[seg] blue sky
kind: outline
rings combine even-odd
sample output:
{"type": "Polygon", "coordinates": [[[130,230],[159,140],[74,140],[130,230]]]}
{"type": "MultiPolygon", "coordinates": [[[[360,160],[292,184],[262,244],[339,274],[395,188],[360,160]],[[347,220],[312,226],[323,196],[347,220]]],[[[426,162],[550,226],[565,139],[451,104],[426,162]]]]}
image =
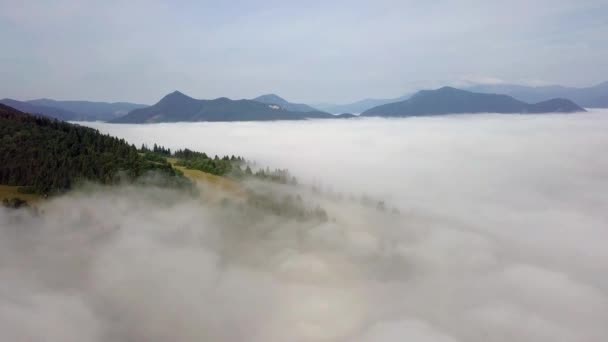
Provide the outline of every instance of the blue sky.
{"type": "Polygon", "coordinates": [[[367,97],[394,97],[417,89],[474,82],[499,82],[585,86],[608,80],[608,1],[386,1],[146,1],[0,0],[0,39],[2,46],[0,57],[0,96],[21,99],[44,97],[153,103],[165,94],[177,89],[198,98],[246,98],[273,92],[294,101],[310,102],[347,102],[367,97]]]}

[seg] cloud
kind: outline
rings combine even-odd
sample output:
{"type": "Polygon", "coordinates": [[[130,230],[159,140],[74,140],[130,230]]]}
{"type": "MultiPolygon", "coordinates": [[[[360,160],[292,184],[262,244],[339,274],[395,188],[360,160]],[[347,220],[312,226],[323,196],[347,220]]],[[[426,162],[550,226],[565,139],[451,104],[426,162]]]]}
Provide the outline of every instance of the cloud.
{"type": "Polygon", "coordinates": [[[435,331],[427,323],[415,320],[402,320],[398,321],[382,322],[371,327],[369,331],[364,334],[360,341],[367,342],[389,342],[408,341],[431,342],[456,342],[456,340],[449,336],[445,335],[440,332],[435,331]]]}
{"type": "Polygon", "coordinates": [[[238,154],[272,167],[288,167],[304,185],[295,187],[253,182],[247,186],[280,199],[299,194],[305,206],[325,208],[330,220],[295,220],[243,202],[237,195],[228,195],[227,205],[211,189],[201,188],[201,198],[155,188],[126,187],[87,189],[44,203],[42,216],[12,211],[0,211],[0,338],[11,339],[28,338],[61,341],[79,340],[214,341],[438,341],[604,341],[608,335],[605,320],[608,315],[608,253],[605,248],[608,205],[608,159],[604,157],[608,141],[608,115],[604,110],[572,115],[460,115],[432,118],[335,120],[296,122],[234,123],[189,123],[138,125],[87,124],[135,144],[157,142],[171,148],[191,148],[214,154],[238,154]],[[364,195],[400,209],[398,214],[361,203],[364,195]],[[306,184],[313,184],[324,191],[315,193],[306,184]]]}

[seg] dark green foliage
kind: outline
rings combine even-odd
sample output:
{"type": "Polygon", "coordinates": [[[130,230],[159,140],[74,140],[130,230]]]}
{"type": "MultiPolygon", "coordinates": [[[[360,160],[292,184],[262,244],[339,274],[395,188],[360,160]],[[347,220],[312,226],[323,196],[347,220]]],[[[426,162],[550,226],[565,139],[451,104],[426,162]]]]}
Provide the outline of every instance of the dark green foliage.
{"type": "Polygon", "coordinates": [[[160,154],[155,153],[151,152],[146,152],[142,154],[141,154],[145,160],[161,164],[166,164],[167,162],[166,157],[160,154]]]}
{"type": "Polygon", "coordinates": [[[216,155],[212,158],[205,153],[193,151],[187,149],[176,151],[172,156],[178,159],[177,165],[185,167],[189,169],[199,170],[205,172],[216,175],[225,176],[229,176],[234,178],[253,177],[260,179],[279,183],[297,185],[297,179],[290,174],[289,170],[285,169],[280,169],[270,170],[269,168],[256,170],[255,174],[247,163],[244,158],[237,156],[227,156],[220,157],[216,155]],[[244,165],[245,169],[240,168],[244,165]]]}
{"type": "Polygon", "coordinates": [[[178,159],[177,165],[186,167],[186,168],[198,170],[216,175],[231,175],[239,178],[243,173],[239,166],[245,162],[242,157],[229,156],[225,156],[221,158],[217,155],[212,158],[205,153],[192,151],[187,149],[177,151],[172,155],[178,159]]]}
{"type": "Polygon", "coordinates": [[[261,179],[275,182],[283,184],[288,184],[297,185],[297,179],[290,174],[289,170],[285,169],[276,169],[271,171],[269,168],[264,169],[261,169],[255,172],[254,176],[261,179]]]}
{"type": "Polygon", "coordinates": [[[172,155],[171,150],[162,146],[158,145],[157,146],[156,142],[151,150],[146,144],[142,144],[141,148],[138,151],[141,153],[152,153],[168,157],[172,155]]]}
{"type": "Polygon", "coordinates": [[[0,105],[0,184],[23,186],[29,191],[35,193],[50,193],[59,192],[69,189],[80,180],[88,180],[107,184],[114,183],[122,179],[134,179],[150,171],[158,171],[170,177],[182,178],[165,159],[140,155],[135,147],[118,138],[100,134],[97,130],[46,118],[25,114],[7,106],[0,105]]]}
{"type": "Polygon", "coordinates": [[[185,149],[183,150],[179,150],[175,151],[174,156],[175,157],[181,159],[190,160],[200,158],[204,159],[208,159],[209,158],[207,154],[199,152],[188,150],[190,149],[185,149]]]}

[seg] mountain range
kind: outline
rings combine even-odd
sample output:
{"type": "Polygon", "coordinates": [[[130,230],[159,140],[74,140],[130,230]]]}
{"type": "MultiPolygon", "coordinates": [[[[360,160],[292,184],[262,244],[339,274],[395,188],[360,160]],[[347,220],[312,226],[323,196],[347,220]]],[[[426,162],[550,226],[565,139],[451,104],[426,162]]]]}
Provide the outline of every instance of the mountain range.
{"type": "Polygon", "coordinates": [[[23,112],[36,114],[65,121],[107,121],[126,114],[130,111],[134,109],[146,107],[146,105],[123,102],[110,103],[104,102],[78,101],[61,101],[49,99],[40,99],[25,101],[20,101],[7,98],[0,100],[0,103],[14,108],[23,112]]]}
{"type": "Polygon", "coordinates": [[[567,87],[557,85],[534,87],[520,85],[506,84],[480,85],[471,86],[465,89],[476,92],[485,93],[505,94],[509,95],[519,100],[527,102],[538,102],[554,98],[565,98],[573,101],[583,107],[588,108],[608,108],[608,81],[593,86],[581,88],[567,87]]]}
{"type": "Polygon", "coordinates": [[[323,119],[338,117],[331,114],[315,110],[306,112],[287,110],[280,105],[263,103],[256,100],[232,100],[224,97],[212,100],[201,100],[190,97],[176,90],[162,98],[159,102],[152,106],[133,110],[126,115],[110,121],[116,123],[141,123],[195,121],[258,121],[281,120],[323,119]]]}
{"type": "MultiPolygon", "coordinates": [[[[521,101],[532,103],[540,102],[556,98],[562,98],[570,100],[585,108],[608,108],[608,81],[595,85],[596,86],[578,88],[555,85],[534,87],[530,86],[511,84],[479,84],[461,88],[473,92],[495,94],[502,94],[509,95],[521,101]]],[[[390,103],[400,102],[408,99],[413,94],[406,94],[400,97],[391,99],[366,99],[346,104],[334,104],[324,103],[313,105],[317,108],[330,113],[341,113],[345,112],[354,113],[362,113],[374,107],[390,103]]]]}
{"type": "Polygon", "coordinates": [[[81,117],[77,114],[73,112],[64,109],[32,104],[28,102],[5,98],[5,99],[0,100],[0,104],[2,104],[18,110],[22,112],[30,113],[65,121],[81,121],[81,117]]]}
{"type": "Polygon", "coordinates": [[[424,116],[448,114],[471,113],[562,113],[582,112],[586,110],[569,100],[557,98],[531,104],[520,101],[508,95],[477,93],[450,87],[443,87],[435,90],[427,90],[419,91],[407,100],[386,104],[372,108],[362,113],[361,116],[401,117],[408,116],[424,116]]]}
{"type": "Polygon", "coordinates": [[[457,93],[455,88],[446,87],[433,91],[421,91],[414,94],[391,99],[366,99],[348,104],[322,104],[311,106],[306,104],[290,102],[275,94],[262,95],[253,99],[233,100],[224,97],[212,100],[198,100],[177,91],[166,96],[153,106],[124,102],[61,101],[50,99],[41,99],[22,101],[7,98],[0,101],[4,104],[25,112],[37,114],[66,121],[105,121],[131,123],[191,121],[225,121],[296,120],[320,118],[346,118],[357,117],[352,114],[331,115],[341,113],[360,113],[364,116],[434,115],[441,114],[472,112],[527,113],[579,111],[583,108],[608,108],[608,81],[591,87],[579,88],[556,86],[533,87],[507,84],[475,85],[464,88],[457,93]],[[482,93],[491,97],[481,97],[482,93]]]}
{"type": "Polygon", "coordinates": [[[92,120],[107,121],[126,114],[135,109],[147,107],[148,105],[125,102],[103,102],[81,101],[62,101],[50,99],[38,99],[26,101],[31,104],[58,108],[73,112],[83,116],[88,120],[92,120]]]}

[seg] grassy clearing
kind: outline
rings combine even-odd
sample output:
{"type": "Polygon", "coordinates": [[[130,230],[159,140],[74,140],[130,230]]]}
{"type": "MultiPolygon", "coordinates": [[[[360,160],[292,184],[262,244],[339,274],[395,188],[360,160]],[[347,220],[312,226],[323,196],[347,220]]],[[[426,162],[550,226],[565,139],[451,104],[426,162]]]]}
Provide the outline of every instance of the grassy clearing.
{"type": "Polygon", "coordinates": [[[215,189],[225,191],[231,194],[241,196],[245,194],[245,190],[239,183],[224,177],[211,174],[198,170],[188,169],[184,167],[176,165],[177,159],[173,158],[166,159],[171,163],[174,168],[183,172],[185,176],[194,181],[201,183],[206,186],[209,186],[215,189]]]}
{"type": "MultiPolygon", "coordinates": [[[[214,189],[220,190],[232,195],[241,196],[245,195],[245,190],[239,183],[224,177],[219,176],[207,173],[197,170],[188,169],[184,167],[175,165],[178,159],[172,158],[166,159],[171,163],[174,168],[179,170],[184,173],[184,175],[193,181],[200,183],[204,186],[208,186],[214,189]]],[[[43,200],[42,196],[37,194],[25,194],[18,191],[19,186],[0,185],[0,202],[4,199],[19,198],[24,200],[31,204],[36,204],[43,200]]]]}
{"type": "Polygon", "coordinates": [[[34,203],[41,200],[41,196],[36,194],[23,194],[18,191],[19,186],[14,186],[0,185],[0,202],[4,199],[19,198],[25,200],[29,203],[34,203]]]}

